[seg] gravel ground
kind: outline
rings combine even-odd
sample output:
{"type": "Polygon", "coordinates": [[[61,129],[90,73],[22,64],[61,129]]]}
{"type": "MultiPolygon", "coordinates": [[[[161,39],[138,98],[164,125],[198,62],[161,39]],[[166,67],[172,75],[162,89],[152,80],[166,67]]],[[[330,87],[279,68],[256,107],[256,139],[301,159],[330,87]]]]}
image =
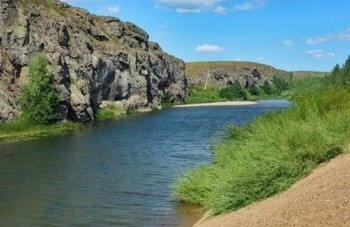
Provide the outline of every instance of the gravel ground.
{"type": "Polygon", "coordinates": [[[350,226],[350,154],[342,155],[322,165],[312,172],[312,174],[295,184],[289,189],[282,193],[234,212],[212,218],[204,218],[198,222],[195,226],[200,227],[253,226],[346,226],[350,226]]]}

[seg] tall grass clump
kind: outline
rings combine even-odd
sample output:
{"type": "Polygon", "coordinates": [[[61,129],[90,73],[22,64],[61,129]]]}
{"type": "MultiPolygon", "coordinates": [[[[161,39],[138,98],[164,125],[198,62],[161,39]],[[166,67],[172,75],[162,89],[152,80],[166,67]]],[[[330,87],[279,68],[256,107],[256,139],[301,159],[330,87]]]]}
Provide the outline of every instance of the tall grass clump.
{"type": "MultiPolygon", "coordinates": [[[[219,214],[238,209],[252,203],[266,198],[284,190],[300,179],[306,176],[317,166],[343,152],[350,141],[350,88],[342,83],[337,87],[328,82],[331,78],[338,81],[337,75],[332,73],[327,79],[323,79],[322,89],[312,92],[305,92],[294,97],[292,106],[286,110],[269,113],[242,127],[230,126],[226,137],[214,146],[213,151],[215,155],[214,161],[210,164],[191,171],[176,180],[173,186],[175,197],[187,202],[201,205],[214,214],[219,214]]],[[[350,69],[347,73],[342,66],[340,76],[346,80],[350,77],[350,69]]]]}

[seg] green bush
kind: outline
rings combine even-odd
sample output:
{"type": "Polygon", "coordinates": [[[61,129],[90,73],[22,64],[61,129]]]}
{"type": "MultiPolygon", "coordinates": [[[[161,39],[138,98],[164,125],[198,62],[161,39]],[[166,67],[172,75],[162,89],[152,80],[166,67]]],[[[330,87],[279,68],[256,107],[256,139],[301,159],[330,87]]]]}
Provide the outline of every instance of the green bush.
{"type": "Polygon", "coordinates": [[[290,87],[290,81],[293,77],[293,74],[289,74],[291,75],[283,76],[274,76],[272,80],[272,82],[274,85],[275,89],[274,93],[278,94],[279,95],[284,91],[288,90],[290,87]]]}
{"type": "Polygon", "coordinates": [[[220,97],[219,94],[221,89],[217,87],[208,87],[205,89],[201,86],[192,86],[190,89],[190,93],[187,101],[186,102],[187,104],[196,103],[219,102],[217,101],[227,101],[227,99],[220,97]]]}
{"type": "Polygon", "coordinates": [[[29,79],[28,83],[22,86],[19,95],[18,102],[21,108],[22,113],[21,117],[27,120],[33,124],[49,124],[55,122],[57,119],[57,115],[55,112],[55,108],[58,104],[58,96],[53,86],[52,79],[48,72],[47,66],[47,62],[44,56],[40,54],[33,58],[29,64],[29,79]]]}
{"type": "Polygon", "coordinates": [[[248,88],[248,92],[252,95],[256,96],[260,96],[264,94],[263,90],[259,87],[254,84],[251,84],[248,88]]]}
{"type": "Polygon", "coordinates": [[[275,94],[275,91],[273,86],[266,80],[261,88],[264,92],[264,93],[268,95],[272,95],[275,94]]]}
{"type": "Polygon", "coordinates": [[[248,91],[242,87],[238,81],[234,81],[236,82],[232,85],[222,89],[219,94],[220,97],[223,98],[230,100],[234,100],[241,99],[248,100],[250,95],[248,91]]]}

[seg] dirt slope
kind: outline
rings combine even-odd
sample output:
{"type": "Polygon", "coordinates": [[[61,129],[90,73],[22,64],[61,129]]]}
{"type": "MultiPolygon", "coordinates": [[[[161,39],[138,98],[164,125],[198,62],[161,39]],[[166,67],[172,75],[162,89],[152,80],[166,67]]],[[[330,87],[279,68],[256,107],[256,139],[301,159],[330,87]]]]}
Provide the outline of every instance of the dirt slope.
{"type": "Polygon", "coordinates": [[[276,196],[234,212],[210,219],[210,218],[202,220],[195,225],[196,227],[241,226],[335,226],[350,226],[350,155],[348,154],[336,158],[318,168],[309,176],[295,184],[288,190],[276,196]]]}

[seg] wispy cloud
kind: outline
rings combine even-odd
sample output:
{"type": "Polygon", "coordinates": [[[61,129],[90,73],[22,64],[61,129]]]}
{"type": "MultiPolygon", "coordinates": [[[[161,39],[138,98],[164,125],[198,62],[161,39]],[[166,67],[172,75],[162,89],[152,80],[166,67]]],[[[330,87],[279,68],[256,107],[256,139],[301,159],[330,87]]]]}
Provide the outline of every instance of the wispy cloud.
{"type": "Polygon", "coordinates": [[[213,45],[206,44],[196,47],[196,51],[198,52],[207,53],[214,53],[221,52],[225,51],[225,49],[216,45],[213,45]]]}
{"type": "Polygon", "coordinates": [[[98,11],[99,14],[102,15],[110,16],[114,16],[120,12],[120,8],[116,6],[109,6],[101,8],[98,11]]]}
{"type": "Polygon", "coordinates": [[[225,7],[219,5],[217,6],[216,7],[214,11],[215,13],[220,14],[226,14],[228,11],[229,10],[225,7]]]}
{"type": "Polygon", "coordinates": [[[119,13],[120,10],[119,7],[113,6],[108,6],[106,10],[111,13],[114,14],[119,13]]]}
{"type": "Polygon", "coordinates": [[[179,13],[201,13],[202,11],[201,9],[197,8],[193,9],[183,8],[176,8],[176,12],[179,13]]]}
{"type": "Polygon", "coordinates": [[[350,27],[349,27],[342,32],[338,33],[330,33],[323,35],[315,37],[312,37],[307,40],[307,44],[313,45],[332,41],[340,41],[338,42],[346,41],[350,41],[350,27]]]}
{"type": "Polygon", "coordinates": [[[312,58],[319,59],[330,59],[335,57],[335,54],[330,52],[327,52],[323,50],[310,50],[305,52],[306,54],[312,56],[312,58]]]}
{"type": "Polygon", "coordinates": [[[295,43],[291,40],[282,40],[282,44],[286,46],[293,46],[294,44],[295,43]]]}
{"type": "Polygon", "coordinates": [[[244,0],[243,2],[238,4],[234,5],[234,9],[237,10],[252,10],[261,8],[265,6],[267,2],[267,0],[244,0]]]}
{"type": "Polygon", "coordinates": [[[155,4],[156,8],[163,8],[173,10],[179,13],[191,13],[208,12],[212,12],[218,14],[225,14],[232,10],[248,10],[257,9],[263,7],[267,2],[267,0],[241,0],[238,3],[237,0],[155,0],[155,4]]]}

